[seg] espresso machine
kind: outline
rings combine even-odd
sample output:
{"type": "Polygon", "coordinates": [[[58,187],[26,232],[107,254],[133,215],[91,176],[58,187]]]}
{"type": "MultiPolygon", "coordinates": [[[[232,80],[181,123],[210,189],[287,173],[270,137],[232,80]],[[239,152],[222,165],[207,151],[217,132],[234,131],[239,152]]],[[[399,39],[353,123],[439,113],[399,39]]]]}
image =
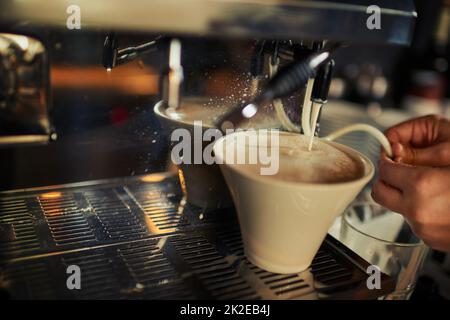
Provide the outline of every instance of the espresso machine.
{"type": "MultiPolygon", "coordinates": [[[[61,185],[8,190],[0,193],[0,290],[8,298],[49,299],[326,299],[348,298],[374,299],[388,292],[394,286],[389,276],[382,274],[383,292],[375,292],[366,287],[368,263],[331,236],[327,237],[309,269],[299,274],[281,275],[261,270],[246,260],[234,209],[229,206],[205,209],[185,197],[187,179],[169,172],[150,172],[144,175],[78,182],[61,185]],[[78,266],[82,272],[82,289],[71,288],[66,284],[69,266],[78,266]]],[[[248,41],[252,43],[247,73],[256,88],[248,99],[233,106],[215,123],[220,130],[225,123],[239,124],[251,112],[251,117],[275,99],[285,99],[284,108],[273,111],[274,117],[300,124],[293,129],[304,133],[308,126],[300,123],[302,109],[294,106],[326,103],[334,65],[333,53],[352,44],[407,46],[411,40],[416,14],[412,1],[319,0],[262,0],[246,1],[224,0],[129,0],[73,1],[69,7],[65,1],[5,1],[0,3],[0,148],[15,145],[51,144],[58,140],[59,133],[52,124],[51,111],[59,106],[52,104],[49,70],[52,64],[48,34],[62,28],[81,34],[86,30],[98,30],[103,42],[102,55],[97,59],[105,74],[113,74],[123,66],[151,53],[158,52],[164,57],[158,80],[159,100],[167,107],[176,109],[186,101],[184,84],[190,77],[185,68],[190,62],[182,59],[187,39],[225,41],[248,41]],[[125,32],[148,36],[148,41],[125,45],[121,34],[125,32]],[[272,77],[274,66],[280,71],[272,77]],[[378,27],[371,19],[380,19],[378,27]]]]}

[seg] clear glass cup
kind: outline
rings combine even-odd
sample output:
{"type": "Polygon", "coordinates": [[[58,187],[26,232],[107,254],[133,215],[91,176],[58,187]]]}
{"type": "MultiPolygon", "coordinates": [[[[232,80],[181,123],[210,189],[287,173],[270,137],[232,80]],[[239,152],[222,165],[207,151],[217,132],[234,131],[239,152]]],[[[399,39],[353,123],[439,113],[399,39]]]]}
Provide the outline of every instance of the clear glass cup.
{"type": "Polygon", "coordinates": [[[381,297],[378,299],[393,300],[404,300],[409,299],[414,289],[418,274],[425,259],[428,249],[421,239],[415,236],[407,222],[401,215],[376,204],[367,202],[351,204],[342,216],[341,226],[339,235],[340,241],[359,255],[372,265],[378,266],[381,271],[393,278],[396,284],[394,292],[381,297]]]}

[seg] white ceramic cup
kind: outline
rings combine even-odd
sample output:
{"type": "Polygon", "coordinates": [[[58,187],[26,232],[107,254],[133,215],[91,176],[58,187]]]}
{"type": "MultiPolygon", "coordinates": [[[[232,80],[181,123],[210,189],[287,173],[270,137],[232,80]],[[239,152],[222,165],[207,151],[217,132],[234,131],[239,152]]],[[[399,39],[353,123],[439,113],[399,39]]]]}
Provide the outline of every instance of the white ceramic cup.
{"type": "MultiPolygon", "coordinates": [[[[237,135],[248,135],[248,132],[236,132],[220,138],[214,146],[215,155],[224,176],[231,193],[237,211],[244,244],[246,257],[254,264],[261,268],[271,272],[287,274],[300,272],[308,268],[318,250],[335,218],[340,215],[373,176],[374,172],[374,167],[370,160],[355,150],[334,142],[322,141],[345,152],[362,163],[364,170],[363,176],[351,181],[327,184],[292,182],[258,174],[226,162],[226,148],[232,147],[237,135]]],[[[280,146],[284,139],[295,139],[301,135],[295,133],[279,132],[280,146]]],[[[252,133],[258,134],[256,130],[252,133]]]]}

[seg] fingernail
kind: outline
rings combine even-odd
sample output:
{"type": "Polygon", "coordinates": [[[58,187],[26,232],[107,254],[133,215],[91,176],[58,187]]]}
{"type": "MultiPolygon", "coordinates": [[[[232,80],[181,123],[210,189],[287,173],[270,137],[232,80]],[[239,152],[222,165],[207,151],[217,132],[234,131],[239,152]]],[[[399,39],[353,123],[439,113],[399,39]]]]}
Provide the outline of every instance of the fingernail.
{"type": "Polygon", "coordinates": [[[404,149],[403,145],[399,143],[395,143],[393,147],[394,154],[398,155],[402,154],[404,149]]]}

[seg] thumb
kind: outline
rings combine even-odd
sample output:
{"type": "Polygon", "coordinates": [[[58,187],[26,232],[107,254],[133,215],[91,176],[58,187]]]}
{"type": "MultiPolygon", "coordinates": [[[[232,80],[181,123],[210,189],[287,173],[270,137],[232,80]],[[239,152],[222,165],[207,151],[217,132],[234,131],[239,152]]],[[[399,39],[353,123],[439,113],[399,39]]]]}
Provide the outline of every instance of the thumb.
{"type": "Polygon", "coordinates": [[[436,167],[449,166],[450,164],[450,143],[446,142],[444,143],[440,143],[429,147],[421,148],[414,148],[407,145],[402,144],[398,143],[394,143],[392,147],[393,151],[394,159],[398,162],[414,165],[429,166],[438,166],[436,167]]]}

